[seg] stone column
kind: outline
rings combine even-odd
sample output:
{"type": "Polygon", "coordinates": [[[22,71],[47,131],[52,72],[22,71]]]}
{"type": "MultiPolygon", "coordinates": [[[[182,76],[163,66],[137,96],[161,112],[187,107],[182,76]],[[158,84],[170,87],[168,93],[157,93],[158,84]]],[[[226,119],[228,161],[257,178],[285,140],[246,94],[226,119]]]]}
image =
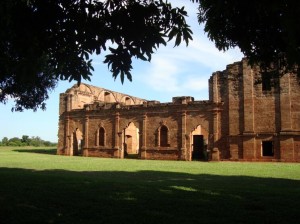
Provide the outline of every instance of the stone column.
{"type": "Polygon", "coordinates": [[[72,132],[69,138],[70,145],[68,154],[69,156],[73,156],[74,152],[74,135],[72,132]]]}
{"type": "Polygon", "coordinates": [[[118,151],[117,149],[118,153],[118,158],[123,159],[124,159],[124,149],[125,151],[123,144],[125,140],[125,132],[123,132],[119,131],[118,134],[118,143],[122,144],[118,146],[118,151]]]}
{"type": "Polygon", "coordinates": [[[218,143],[217,143],[219,139],[219,126],[220,116],[220,112],[218,108],[214,108],[212,111],[213,121],[212,127],[213,129],[212,138],[213,142],[213,146],[211,154],[211,159],[214,161],[216,161],[220,160],[220,155],[218,143]]]}
{"type": "Polygon", "coordinates": [[[244,132],[249,133],[253,133],[254,131],[254,88],[253,71],[250,66],[248,66],[247,61],[243,59],[243,84],[244,112],[244,132]]]}
{"type": "Polygon", "coordinates": [[[73,95],[69,94],[67,95],[66,106],[66,111],[71,111],[72,109],[72,107],[73,95]]]}
{"type": "Polygon", "coordinates": [[[256,143],[255,138],[256,136],[254,132],[255,132],[254,123],[254,104],[255,106],[254,97],[254,73],[250,66],[247,64],[247,60],[243,60],[243,84],[244,112],[244,120],[243,143],[243,159],[250,160],[256,158],[256,143]]]}
{"type": "Polygon", "coordinates": [[[121,135],[119,130],[120,128],[120,113],[117,112],[115,115],[115,119],[114,136],[114,147],[113,147],[115,151],[114,157],[115,156],[119,158],[121,157],[120,149],[121,150],[119,143],[120,141],[120,137],[121,135]]]}
{"type": "Polygon", "coordinates": [[[157,130],[157,136],[156,140],[157,142],[156,146],[159,147],[160,147],[160,131],[161,127],[160,126],[157,130]]]}
{"type": "Polygon", "coordinates": [[[88,151],[89,143],[88,138],[89,140],[89,117],[87,116],[85,116],[85,120],[84,133],[84,144],[82,144],[81,149],[84,156],[88,156],[88,151]]]}
{"type": "Polygon", "coordinates": [[[289,74],[285,74],[284,76],[280,78],[280,112],[281,118],[280,116],[281,124],[281,131],[285,132],[287,131],[291,131],[292,129],[291,109],[291,105],[290,80],[290,76],[289,74]]]}
{"type": "Polygon", "coordinates": [[[243,136],[243,159],[248,160],[256,159],[257,155],[256,156],[257,143],[255,139],[256,135],[253,133],[244,133],[243,136]]]}
{"type": "Polygon", "coordinates": [[[119,150],[119,126],[120,116],[118,112],[115,115],[115,120],[114,135],[114,149],[115,149],[119,150]]]}
{"type": "Polygon", "coordinates": [[[297,157],[297,152],[295,149],[295,147],[294,138],[290,135],[289,134],[285,135],[281,134],[280,139],[280,154],[279,159],[282,161],[295,161],[298,156],[297,157]]]}
{"type": "Polygon", "coordinates": [[[181,144],[182,142],[181,147],[181,158],[182,160],[186,160],[186,111],[183,111],[181,114],[181,144]]]}
{"type": "Polygon", "coordinates": [[[214,73],[213,73],[209,80],[209,100],[214,101],[212,102],[217,102],[221,101],[219,99],[219,95],[218,80],[220,73],[221,72],[216,72],[214,73]]]}
{"type": "Polygon", "coordinates": [[[141,158],[143,159],[147,159],[147,152],[146,154],[147,146],[147,116],[145,113],[142,117],[142,141],[141,154],[141,158]]]}
{"type": "Polygon", "coordinates": [[[71,142],[69,141],[71,141],[71,137],[69,132],[70,126],[69,128],[70,124],[70,119],[68,115],[67,114],[65,121],[66,122],[65,125],[65,135],[64,137],[65,145],[64,149],[65,147],[65,151],[64,153],[65,155],[69,155],[70,153],[71,142]]]}

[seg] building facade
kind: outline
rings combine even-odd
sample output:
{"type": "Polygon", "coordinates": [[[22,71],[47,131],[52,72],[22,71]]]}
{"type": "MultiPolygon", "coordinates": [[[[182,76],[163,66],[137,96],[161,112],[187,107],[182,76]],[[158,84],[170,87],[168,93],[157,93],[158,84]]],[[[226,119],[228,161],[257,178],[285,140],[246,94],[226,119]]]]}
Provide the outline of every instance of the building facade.
{"type": "Polygon", "coordinates": [[[191,96],[175,97],[168,103],[161,103],[157,101],[150,101],[85,84],[76,85],[60,95],[58,144],[57,153],[61,155],[76,155],[119,158],[133,157],[143,159],[192,160],[211,160],[215,161],[224,160],[257,161],[281,161],[300,162],[300,92],[299,79],[296,74],[292,73],[277,76],[270,72],[261,72],[259,68],[249,66],[246,59],[227,66],[226,70],[213,73],[209,80],[209,100],[196,101],[191,96]]]}

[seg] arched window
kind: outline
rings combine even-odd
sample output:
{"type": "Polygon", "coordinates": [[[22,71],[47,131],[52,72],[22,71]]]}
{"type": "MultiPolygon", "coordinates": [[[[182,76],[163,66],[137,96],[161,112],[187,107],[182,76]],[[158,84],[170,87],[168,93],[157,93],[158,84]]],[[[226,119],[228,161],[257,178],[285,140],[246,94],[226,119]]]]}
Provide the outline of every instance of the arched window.
{"type": "Polygon", "coordinates": [[[103,127],[100,127],[99,130],[99,146],[105,146],[105,131],[103,127]]]}
{"type": "Polygon", "coordinates": [[[162,125],[160,129],[160,146],[163,147],[167,147],[168,145],[168,128],[164,125],[162,125]]]}
{"type": "Polygon", "coordinates": [[[131,98],[127,97],[125,99],[125,105],[131,105],[131,98]]]}
{"type": "Polygon", "coordinates": [[[111,94],[109,92],[105,92],[104,95],[104,102],[110,102],[111,100],[111,94]]]}

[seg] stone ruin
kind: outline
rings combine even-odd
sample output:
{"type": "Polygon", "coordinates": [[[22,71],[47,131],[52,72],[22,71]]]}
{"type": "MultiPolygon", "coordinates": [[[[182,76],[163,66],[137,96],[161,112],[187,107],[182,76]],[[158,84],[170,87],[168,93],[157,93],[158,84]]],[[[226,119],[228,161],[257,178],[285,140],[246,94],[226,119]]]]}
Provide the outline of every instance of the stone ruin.
{"type": "Polygon", "coordinates": [[[299,79],[296,73],[287,73],[280,76],[274,76],[262,71],[257,67],[250,67],[245,59],[243,60],[227,66],[226,70],[213,73],[209,80],[209,100],[196,101],[192,96],[173,97],[172,102],[162,103],[143,99],[86,84],[75,85],[64,93],[60,94],[58,143],[57,154],[64,155],[77,155],[101,157],[179,160],[210,160],[217,161],[222,160],[245,161],[279,161],[300,162],[300,90],[299,79]]]}

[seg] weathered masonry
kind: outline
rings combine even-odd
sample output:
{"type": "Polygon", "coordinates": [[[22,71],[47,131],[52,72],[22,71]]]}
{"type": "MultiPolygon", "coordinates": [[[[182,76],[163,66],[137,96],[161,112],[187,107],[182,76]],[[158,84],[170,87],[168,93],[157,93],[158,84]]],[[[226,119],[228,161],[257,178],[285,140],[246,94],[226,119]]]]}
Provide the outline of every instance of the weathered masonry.
{"type": "Polygon", "coordinates": [[[270,73],[261,72],[258,68],[250,68],[245,60],[227,66],[226,70],[213,73],[209,81],[209,100],[195,101],[193,97],[173,97],[172,102],[164,103],[142,99],[85,84],[74,86],[60,96],[59,125],[57,153],[63,155],[77,155],[120,158],[133,157],[144,159],[199,160],[215,160],[274,161],[287,161],[300,162],[300,90],[299,79],[295,73],[289,73],[279,76],[274,76],[270,73]]]}

